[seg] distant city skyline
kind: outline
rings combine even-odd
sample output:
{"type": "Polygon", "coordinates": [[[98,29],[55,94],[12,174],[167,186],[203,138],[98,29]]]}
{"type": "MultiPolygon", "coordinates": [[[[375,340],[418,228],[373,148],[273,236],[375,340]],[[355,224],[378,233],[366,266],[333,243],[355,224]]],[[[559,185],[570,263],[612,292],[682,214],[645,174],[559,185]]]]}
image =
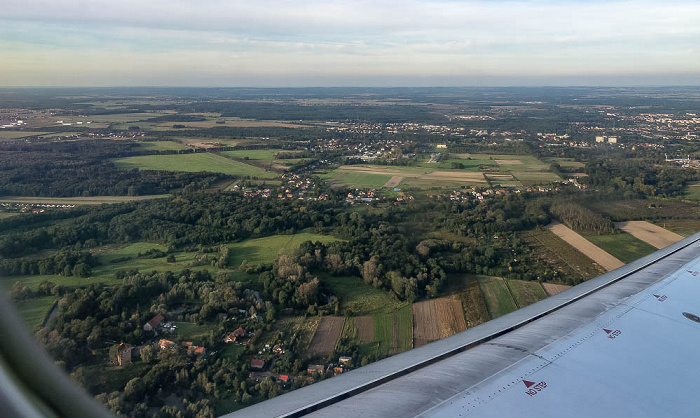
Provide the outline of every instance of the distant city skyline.
{"type": "Polygon", "coordinates": [[[677,0],[665,2],[637,1],[400,1],[268,1],[261,5],[253,2],[227,1],[83,1],[5,0],[0,25],[0,86],[203,86],[280,87],[333,86],[527,86],[540,85],[593,86],[700,85],[700,2],[677,0]]]}

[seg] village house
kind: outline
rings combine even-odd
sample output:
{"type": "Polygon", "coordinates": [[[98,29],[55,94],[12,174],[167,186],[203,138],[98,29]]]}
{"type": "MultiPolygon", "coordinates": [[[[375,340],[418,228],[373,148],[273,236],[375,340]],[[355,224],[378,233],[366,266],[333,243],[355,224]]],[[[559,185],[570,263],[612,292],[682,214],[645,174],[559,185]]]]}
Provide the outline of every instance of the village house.
{"type": "Polygon", "coordinates": [[[263,368],[265,363],[265,361],[261,359],[252,359],[250,363],[250,367],[253,369],[257,369],[259,370],[263,368]]]}
{"type": "Polygon", "coordinates": [[[352,363],[352,357],[342,356],[340,357],[339,358],[339,363],[340,363],[344,365],[348,365],[352,363]]]}
{"type": "Polygon", "coordinates": [[[143,327],[144,331],[153,331],[162,323],[164,319],[163,315],[159,314],[158,314],[146,323],[143,327]]]}
{"type": "Polygon", "coordinates": [[[161,350],[172,349],[176,348],[177,346],[178,345],[174,342],[169,340],[163,339],[158,340],[158,345],[161,350]]]}
{"type": "Polygon", "coordinates": [[[319,373],[323,373],[324,371],[324,366],[322,365],[313,365],[309,364],[307,368],[307,373],[310,374],[319,373]]]}
{"type": "Polygon", "coordinates": [[[127,365],[132,363],[132,345],[125,343],[120,343],[117,349],[117,362],[119,366],[127,365]]]}

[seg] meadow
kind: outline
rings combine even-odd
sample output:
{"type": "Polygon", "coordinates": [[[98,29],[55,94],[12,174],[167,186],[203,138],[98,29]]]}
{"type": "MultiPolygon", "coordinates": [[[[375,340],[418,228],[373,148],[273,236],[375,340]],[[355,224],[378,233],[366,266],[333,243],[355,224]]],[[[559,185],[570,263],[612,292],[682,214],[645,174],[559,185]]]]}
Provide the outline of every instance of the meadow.
{"type": "Polygon", "coordinates": [[[518,308],[522,308],[526,306],[546,298],[547,295],[539,282],[534,281],[512,280],[507,280],[506,283],[515,299],[516,304],[518,308]]]}
{"type": "Polygon", "coordinates": [[[193,154],[157,155],[139,156],[119,158],[111,160],[119,167],[127,170],[135,168],[146,170],[178,171],[191,172],[201,172],[206,171],[244,177],[248,176],[258,178],[277,178],[277,173],[227,158],[219,155],[208,153],[195,153],[193,154]]]}
{"type": "Polygon", "coordinates": [[[56,297],[52,296],[45,296],[23,301],[16,301],[15,303],[20,316],[20,317],[24,319],[29,330],[33,330],[37,327],[42,325],[49,312],[56,302],[56,297]]]}
{"type": "Polygon", "coordinates": [[[489,314],[493,319],[513,311],[517,309],[515,302],[503,278],[496,277],[480,276],[478,279],[480,287],[485,299],[489,314]]]}
{"type": "Polygon", "coordinates": [[[621,234],[590,236],[586,236],[585,238],[608,253],[625,263],[629,263],[658,250],[655,247],[627,233],[619,233],[621,234]]]}

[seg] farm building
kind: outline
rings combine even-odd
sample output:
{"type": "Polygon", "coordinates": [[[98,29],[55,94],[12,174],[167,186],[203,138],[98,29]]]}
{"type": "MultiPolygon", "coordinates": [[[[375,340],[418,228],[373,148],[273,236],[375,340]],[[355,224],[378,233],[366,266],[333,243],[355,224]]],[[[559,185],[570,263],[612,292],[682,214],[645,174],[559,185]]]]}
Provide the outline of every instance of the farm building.
{"type": "Polygon", "coordinates": [[[250,365],[252,369],[261,369],[264,367],[265,361],[261,359],[252,359],[250,365]]]}
{"type": "Polygon", "coordinates": [[[164,319],[163,315],[159,314],[158,314],[150,320],[145,324],[144,323],[143,329],[146,331],[153,331],[162,323],[164,319]]]}
{"type": "Polygon", "coordinates": [[[120,343],[117,349],[117,361],[118,365],[122,366],[127,365],[132,363],[132,357],[131,359],[132,349],[132,345],[125,343],[120,343]]]}

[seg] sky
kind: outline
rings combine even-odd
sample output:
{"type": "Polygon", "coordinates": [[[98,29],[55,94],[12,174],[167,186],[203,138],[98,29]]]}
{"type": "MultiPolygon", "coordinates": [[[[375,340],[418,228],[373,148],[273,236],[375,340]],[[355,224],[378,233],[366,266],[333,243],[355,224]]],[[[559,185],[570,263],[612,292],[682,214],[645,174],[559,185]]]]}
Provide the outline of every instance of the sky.
{"type": "Polygon", "coordinates": [[[700,2],[696,0],[642,1],[593,0],[505,1],[406,0],[382,1],[320,0],[288,1],[188,0],[3,0],[0,9],[0,86],[243,86],[254,87],[355,86],[457,86],[556,85],[700,85],[700,2]]]}

